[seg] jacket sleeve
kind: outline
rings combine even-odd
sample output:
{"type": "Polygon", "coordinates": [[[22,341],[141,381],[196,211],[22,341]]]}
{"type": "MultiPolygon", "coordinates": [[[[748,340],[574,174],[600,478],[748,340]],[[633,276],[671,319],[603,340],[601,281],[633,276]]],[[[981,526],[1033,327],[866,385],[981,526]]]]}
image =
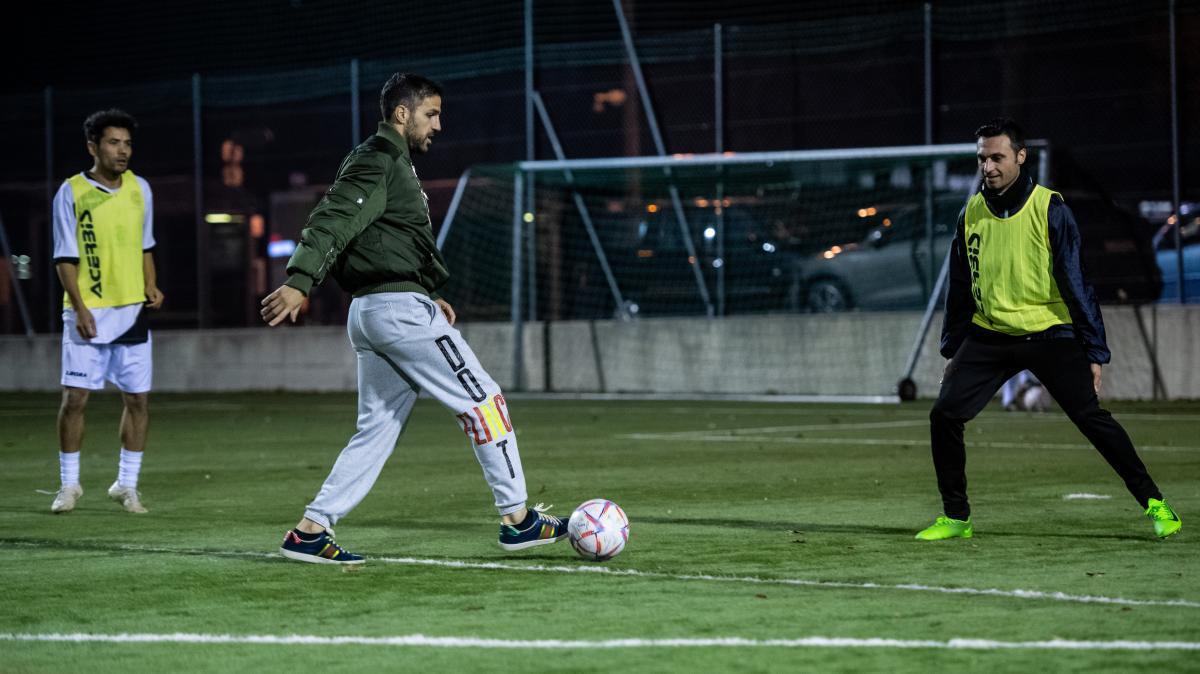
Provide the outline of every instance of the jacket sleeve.
{"type": "Polygon", "coordinates": [[[1111,354],[1106,344],[1106,335],[1100,308],[1091,285],[1085,281],[1080,252],[1080,233],[1073,214],[1060,197],[1054,195],[1048,208],[1048,234],[1052,255],[1054,279],[1070,313],[1076,336],[1084,347],[1090,362],[1104,364],[1110,362],[1111,354]]]}
{"type": "Polygon", "coordinates": [[[349,157],[343,165],[336,180],[310,214],[299,243],[287,265],[288,278],[285,283],[307,295],[313,287],[320,284],[344,248],[364,229],[384,213],[387,197],[386,178],[390,157],[381,152],[357,152],[349,157]]]}
{"type": "Polygon", "coordinates": [[[975,303],[971,287],[971,272],[964,239],[965,207],[958,217],[954,238],[951,246],[948,279],[948,286],[943,327],[940,343],[940,354],[946,358],[952,358],[960,347],[965,338],[975,310],[975,303]]]}

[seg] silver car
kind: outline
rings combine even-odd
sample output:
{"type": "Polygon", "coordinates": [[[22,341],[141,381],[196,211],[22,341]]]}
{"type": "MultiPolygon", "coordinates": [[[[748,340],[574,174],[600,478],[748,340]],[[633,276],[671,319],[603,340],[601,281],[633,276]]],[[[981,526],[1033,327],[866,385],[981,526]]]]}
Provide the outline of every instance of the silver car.
{"type": "Polygon", "coordinates": [[[951,241],[961,199],[940,200],[935,209],[933,245],[929,245],[923,207],[912,204],[888,204],[863,207],[857,214],[869,228],[862,240],[832,245],[801,263],[794,291],[797,304],[815,312],[830,312],[854,309],[906,309],[924,306],[951,241]]]}

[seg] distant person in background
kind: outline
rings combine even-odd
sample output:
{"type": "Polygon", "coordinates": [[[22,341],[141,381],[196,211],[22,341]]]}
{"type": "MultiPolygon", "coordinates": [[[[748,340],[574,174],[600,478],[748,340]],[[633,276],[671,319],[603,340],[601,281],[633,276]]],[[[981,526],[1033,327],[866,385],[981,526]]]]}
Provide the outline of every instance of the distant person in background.
{"type": "Polygon", "coordinates": [[[1006,381],[1001,389],[1001,401],[1003,408],[1007,411],[1028,411],[1043,412],[1047,410],[1051,402],[1049,394],[1033,374],[1026,369],[1006,381]]]}
{"type": "MultiPolygon", "coordinates": [[[[1152,522],[1157,536],[1166,537],[1178,531],[1182,524],[1146,470],[1125,430],[1098,403],[1103,365],[1110,361],[1100,309],[1080,263],[1080,231],[1061,195],[1035,183],[1023,167],[1027,156],[1022,129],[1011,119],[995,119],[976,130],[978,163],[983,180],[981,192],[970,198],[959,217],[952,252],[941,352],[949,360],[938,397],[930,413],[932,454],[945,513],[915,536],[922,541],[972,537],[973,531],[966,490],[964,426],[984,408],[1005,380],[1028,368],[1116,472],[1152,522]]],[[[1053,520],[1041,514],[1038,519],[1053,526],[1053,520]]]]}
{"type": "Polygon", "coordinates": [[[328,275],[352,296],[347,329],[358,360],[358,427],[299,523],[285,534],[280,554],[296,561],[326,564],[361,564],[365,559],[335,544],[331,527],[356,507],[371,489],[395,446],[422,389],[455,413],[490,486],[500,518],[499,545],[509,551],[554,543],[567,537],[566,522],[543,511],[549,508],[526,507],[526,484],[512,421],[503,394],[455,327],[455,310],[436,292],[450,277],[434,239],[427,201],[411,157],[428,151],[441,126],[442,90],[437,83],[417,75],[395,73],[381,89],[379,130],[345,157],[332,185],[310,215],[301,241],[287,265],[288,281],[263,300],[262,318],[271,326],[295,319],[308,293],[328,275]]]}
{"type": "Polygon", "coordinates": [[[95,163],[91,168],[64,181],[53,201],[54,262],[64,290],[62,376],[63,395],[58,417],[61,486],[50,507],[54,514],[72,511],[83,492],[80,482],[80,453],[85,424],[84,414],[90,391],[102,389],[108,380],[121,391],[124,407],[120,425],[120,454],[118,474],[107,495],[131,513],[145,513],[137,487],[148,428],[148,397],[152,376],[151,339],[144,309],[160,309],[164,296],[157,286],[153,252],[153,198],[149,184],[128,169],[137,123],[131,115],[113,108],[91,114],[84,123],[86,146],[95,163]]]}

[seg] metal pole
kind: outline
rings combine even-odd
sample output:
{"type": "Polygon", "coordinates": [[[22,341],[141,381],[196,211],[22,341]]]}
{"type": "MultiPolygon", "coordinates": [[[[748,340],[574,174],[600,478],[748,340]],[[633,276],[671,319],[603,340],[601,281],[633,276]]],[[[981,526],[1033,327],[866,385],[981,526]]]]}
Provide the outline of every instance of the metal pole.
{"type": "Polygon", "coordinates": [[[209,240],[207,226],[204,216],[202,144],[201,123],[201,76],[197,73],[192,76],[192,110],[194,167],[194,223],[196,234],[196,255],[197,309],[198,327],[205,328],[209,326],[209,285],[208,266],[209,240]]]}
{"type": "Polygon", "coordinates": [[[512,254],[511,281],[511,318],[513,327],[512,364],[513,369],[512,380],[512,389],[516,391],[522,390],[523,368],[523,330],[521,274],[522,266],[523,221],[524,173],[519,170],[514,170],[512,254]]]}
{"type": "Polygon", "coordinates": [[[723,48],[722,25],[718,22],[714,27],[714,141],[715,153],[723,153],[724,120],[723,115],[723,48]]]}
{"type": "Polygon", "coordinates": [[[444,243],[451,229],[458,207],[469,181],[471,170],[469,167],[460,177],[450,204],[436,240],[436,246],[440,252],[443,248],[444,243]]]}
{"type": "Polygon", "coordinates": [[[1175,220],[1174,241],[1176,250],[1177,276],[1180,304],[1186,304],[1186,296],[1183,248],[1181,239],[1183,223],[1181,210],[1179,113],[1176,27],[1176,0],[1168,0],[1169,16],[1170,74],[1172,169],[1172,201],[1175,220]]]}
{"type": "MultiPolygon", "coordinates": [[[[953,244],[952,240],[944,255],[942,265],[935,282],[924,312],[907,361],[903,375],[897,386],[900,400],[911,400],[916,398],[917,388],[912,376],[915,371],[925,339],[932,322],[932,317],[943,294],[943,290],[948,282],[949,266],[953,244]]],[[[967,198],[973,195],[981,180],[981,174],[977,171],[967,198]]]]}
{"type": "MultiPolygon", "coordinates": [[[[55,177],[56,171],[54,159],[53,124],[53,87],[47,86],[44,90],[45,144],[46,182],[45,186],[47,213],[47,225],[45,233],[49,255],[43,257],[47,259],[53,256],[53,199],[55,192],[55,177]]],[[[61,314],[62,301],[60,293],[56,293],[57,288],[56,284],[57,276],[52,266],[46,274],[47,301],[49,310],[47,314],[47,333],[56,332],[58,318],[61,314]]]]}
{"type": "MultiPolygon", "coordinates": [[[[933,145],[933,83],[932,44],[933,40],[932,21],[932,2],[924,2],[924,106],[925,110],[924,129],[924,141],[926,145],[933,145]]],[[[934,237],[934,207],[932,174],[933,164],[931,159],[924,172],[925,176],[924,182],[925,224],[928,253],[928,277],[930,290],[938,283],[932,266],[937,254],[934,237]]]]}
{"type": "Polygon", "coordinates": [[[919,358],[920,352],[937,306],[942,294],[942,289],[946,282],[952,250],[948,249],[934,285],[934,290],[930,294],[921,322],[913,343],[905,369],[904,379],[910,380],[914,371],[919,358]]]}
{"type": "MultiPolygon", "coordinates": [[[[531,162],[518,162],[518,169],[531,171],[561,170],[567,168],[579,170],[632,169],[711,166],[718,165],[758,165],[766,163],[908,158],[933,157],[973,157],[978,148],[975,142],[967,143],[860,148],[846,148],[822,150],[801,150],[721,154],[705,153],[682,156],[646,156],[612,157],[566,160],[539,160],[531,162]]],[[[1027,142],[1028,147],[1044,147],[1045,139],[1032,139],[1027,142]]]]}
{"type": "MultiPolygon", "coordinates": [[[[666,151],[637,54],[633,44],[632,36],[620,0],[613,0],[613,4],[621,31],[623,40],[649,127],[659,156],[666,156],[666,151]]],[[[700,269],[701,262],[697,254],[678,190],[672,179],[668,188],[675,214],[689,258],[689,263],[708,316],[714,316],[714,308],[707,287],[700,269]]],[[[671,178],[671,171],[669,167],[664,169],[665,176],[671,178]]]]}
{"type": "Polygon", "coordinates": [[[525,153],[526,159],[532,161],[535,157],[535,115],[533,98],[534,94],[534,55],[533,44],[534,40],[533,31],[533,0],[525,0],[524,5],[524,72],[525,94],[525,153]]]}
{"type": "MultiPolygon", "coordinates": [[[[564,169],[563,174],[572,189],[572,196],[604,275],[613,297],[618,315],[628,318],[625,303],[600,241],[589,211],[582,197],[575,188],[573,173],[568,169],[564,169]]],[[[534,97],[536,107],[557,158],[561,160],[565,160],[565,155],[553,125],[539,93],[535,92],[534,97]]]]}
{"type": "MultiPolygon", "coordinates": [[[[536,158],[536,130],[533,106],[535,80],[533,4],[533,0],[525,0],[524,7],[525,107],[525,151],[526,159],[531,161],[536,158]]],[[[530,320],[537,320],[537,290],[536,225],[532,222],[526,233],[527,259],[527,292],[528,316],[530,320]]],[[[528,173],[524,176],[525,182],[525,201],[527,212],[536,213],[535,185],[535,174],[528,173]]]]}
{"type": "Polygon", "coordinates": [[[362,140],[361,118],[360,81],[360,63],[357,58],[350,61],[350,94],[351,116],[351,148],[356,147],[362,140]]]}
{"type": "Polygon", "coordinates": [[[933,142],[933,95],[932,91],[933,83],[932,45],[933,38],[932,33],[932,6],[931,2],[924,2],[924,52],[923,56],[924,60],[924,143],[930,146],[933,142]]]}
{"type": "Polygon", "coordinates": [[[613,4],[621,31],[623,40],[639,94],[655,146],[658,155],[665,156],[666,152],[652,103],[650,99],[638,56],[634,47],[631,33],[620,0],[613,0],[613,4]]]}
{"type": "MultiPolygon", "coordinates": [[[[717,316],[725,315],[726,294],[725,287],[725,250],[724,185],[723,181],[724,167],[718,165],[718,180],[716,188],[716,204],[715,209],[717,258],[722,262],[716,270],[717,316]]],[[[714,27],[714,115],[715,153],[719,154],[723,153],[724,122],[723,117],[723,52],[722,25],[718,22],[714,27]]]]}

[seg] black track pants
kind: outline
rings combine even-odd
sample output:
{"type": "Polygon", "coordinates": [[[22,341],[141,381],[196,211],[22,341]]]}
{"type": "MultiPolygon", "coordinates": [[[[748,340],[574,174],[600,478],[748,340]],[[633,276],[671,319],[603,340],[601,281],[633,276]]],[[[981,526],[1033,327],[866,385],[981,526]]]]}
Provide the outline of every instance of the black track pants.
{"type": "Polygon", "coordinates": [[[965,519],[971,514],[966,491],[964,425],[984,408],[1007,379],[1024,369],[1032,371],[1072,421],[1124,481],[1127,488],[1144,509],[1149,498],[1162,499],[1161,494],[1137,454],[1127,433],[1100,404],[1093,388],[1092,372],[1082,346],[1074,339],[1021,340],[1017,337],[985,341],[969,335],[949,364],[939,395],[930,413],[932,454],[945,514],[956,519],[965,519]]]}

